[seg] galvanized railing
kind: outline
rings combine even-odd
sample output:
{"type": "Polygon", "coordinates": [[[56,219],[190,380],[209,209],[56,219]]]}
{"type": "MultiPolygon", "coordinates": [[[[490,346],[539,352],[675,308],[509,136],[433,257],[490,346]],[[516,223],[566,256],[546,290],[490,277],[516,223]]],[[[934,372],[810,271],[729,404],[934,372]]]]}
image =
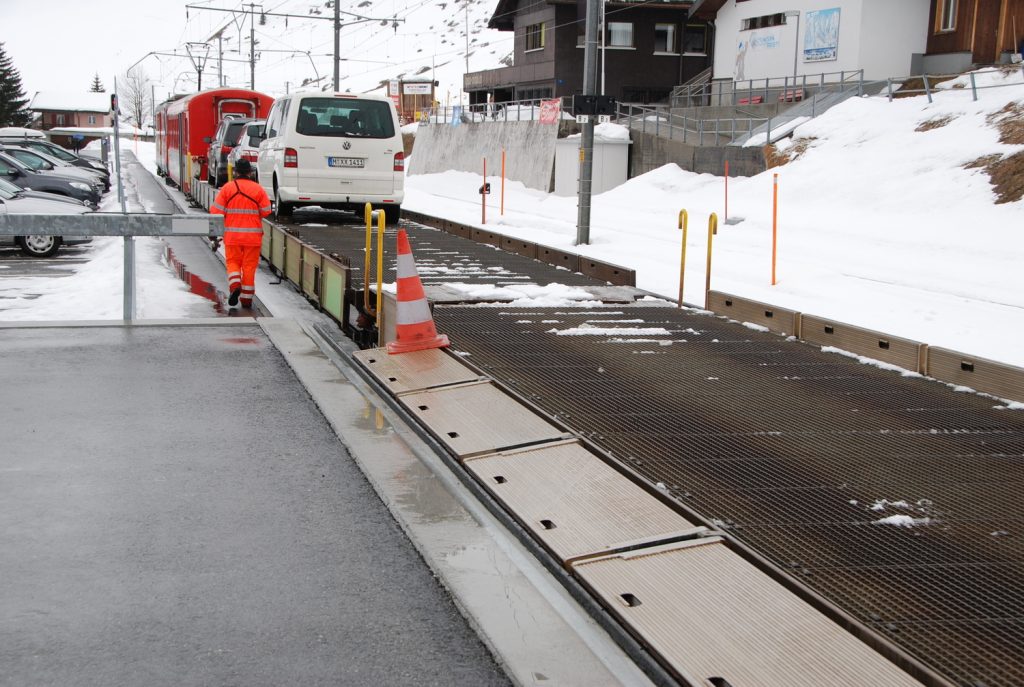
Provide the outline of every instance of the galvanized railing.
{"type": "Polygon", "coordinates": [[[966,74],[958,74],[944,75],[940,74],[920,75],[897,78],[889,78],[886,82],[886,90],[890,103],[894,98],[906,95],[915,95],[926,94],[929,103],[933,102],[933,95],[937,84],[952,80],[958,80],[951,88],[962,89],[970,88],[973,100],[977,102],[979,90],[994,88],[1002,88],[1021,85],[1024,81],[1024,63],[999,66],[988,70],[973,71],[966,74]],[[1017,72],[1022,76],[1021,81],[1017,82],[978,85],[977,76],[996,73],[1007,75],[1017,72]],[[921,81],[922,88],[905,88],[908,84],[921,81]]]}
{"type": "Polygon", "coordinates": [[[420,121],[424,123],[484,122],[536,121],[541,118],[542,104],[553,100],[559,100],[559,112],[571,109],[571,95],[560,98],[547,98],[467,105],[456,105],[438,106],[422,113],[420,121]]]}

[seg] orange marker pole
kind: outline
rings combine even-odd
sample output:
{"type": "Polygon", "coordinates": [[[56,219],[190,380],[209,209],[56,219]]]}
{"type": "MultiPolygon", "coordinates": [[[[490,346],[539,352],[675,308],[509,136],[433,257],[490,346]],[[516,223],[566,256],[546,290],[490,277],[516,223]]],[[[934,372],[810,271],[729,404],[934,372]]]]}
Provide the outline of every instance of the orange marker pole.
{"type": "Polygon", "coordinates": [[[487,176],[486,169],[486,157],[483,160],[483,184],[481,188],[482,210],[482,224],[486,224],[486,180],[487,176]]]}
{"type": "Polygon", "coordinates": [[[771,284],[776,286],[776,268],[777,246],[777,219],[778,197],[778,173],[773,174],[773,223],[772,246],[771,284]]]}
{"type": "Polygon", "coordinates": [[[713,240],[713,236],[717,234],[718,219],[716,213],[711,213],[708,224],[708,235],[707,248],[706,271],[705,296],[705,309],[709,309],[709,293],[711,289],[712,253],[713,240]]]}
{"type": "Polygon", "coordinates": [[[729,170],[729,163],[727,159],[724,164],[725,186],[725,200],[724,207],[723,220],[728,220],[728,192],[729,170]]]}
{"type": "Polygon", "coordinates": [[[504,200],[505,190],[506,152],[504,148],[502,150],[501,186],[500,211],[500,215],[504,216],[504,200]]]}

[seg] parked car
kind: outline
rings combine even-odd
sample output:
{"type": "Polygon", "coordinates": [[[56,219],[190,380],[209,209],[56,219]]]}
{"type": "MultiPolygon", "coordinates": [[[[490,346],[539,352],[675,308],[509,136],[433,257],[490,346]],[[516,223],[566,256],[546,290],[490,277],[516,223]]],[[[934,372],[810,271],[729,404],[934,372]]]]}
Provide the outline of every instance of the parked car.
{"type": "Polygon", "coordinates": [[[237,143],[246,124],[254,120],[250,118],[228,117],[222,120],[212,139],[203,139],[209,143],[208,158],[208,182],[215,187],[221,187],[227,180],[227,158],[232,149],[237,143]]]}
{"type": "MultiPolygon", "coordinates": [[[[0,215],[7,214],[82,214],[92,211],[85,203],[67,197],[41,192],[27,191],[5,180],[0,177],[0,215]]],[[[44,235],[27,235],[25,236],[0,236],[0,245],[16,245],[27,255],[34,257],[48,257],[54,255],[63,244],[69,245],[87,243],[92,239],[88,237],[70,237],[66,239],[60,236],[44,235]]]]}
{"type": "Polygon", "coordinates": [[[56,170],[33,170],[6,153],[0,151],[0,177],[24,189],[54,193],[83,201],[93,207],[98,207],[102,192],[102,185],[99,181],[93,184],[69,177],[56,170]]]}
{"type": "Polygon", "coordinates": [[[87,169],[95,170],[105,177],[105,185],[109,190],[110,184],[110,173],[107,167],[100,161],[75,154],[49,141],[44,140],[21,138],[9,138],[0,136],[0,144],[23,147],[44,153],[74,166],[87,169]]]}
{"type": "Polygon", "coordinates": [[[256,165],[258,160],[258,151],[265,129],[266,120],[258,119],[247,123],[241,133],[237,143],[228,155],[228,167],[233,168],[241,158],[251,161],[253,168],[253,180],[257,179],[256,165]]]}
{"type": "Polygon", "coordinates": [[[294,93],[277,99],[267,117],[266,137],[260,146],[258,164],[259,181],[273,200],[277,217],[286,217],[299,205],[314,205],[360,212],[367,202],[384,209],[388,224],[397,223],[400,217],[400,206],[404,198],[404,151],[396,109],[392,101],[381,95],[294,93]]]}
{"type": "Polygon", "coordinates": [[[55,170],[59,171],[67,176],[77,178],[88,183],[98,182],[104,187],[104,191],[109,190],[109,178],[104,178],[99,171],[73,166],[58,159],[41,152],[15,146],[0,145],[0,152],[4,152],[20,161],[27,166],[36,171],[45,171],[55,170]]]}

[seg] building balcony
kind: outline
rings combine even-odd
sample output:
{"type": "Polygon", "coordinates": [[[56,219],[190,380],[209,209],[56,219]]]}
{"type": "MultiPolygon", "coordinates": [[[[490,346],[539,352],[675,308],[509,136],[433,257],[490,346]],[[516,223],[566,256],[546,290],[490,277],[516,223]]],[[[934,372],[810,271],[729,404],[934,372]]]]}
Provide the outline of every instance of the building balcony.
{"type": "Polygon", "coordinates": [[[516,85],[547,81],[553,81],[555,77],[555,61],[548,61],[534,64],[519,65],[468,73],[464,74],[464,83],[463,90],[467,92],[512,87],[516,85]]]}

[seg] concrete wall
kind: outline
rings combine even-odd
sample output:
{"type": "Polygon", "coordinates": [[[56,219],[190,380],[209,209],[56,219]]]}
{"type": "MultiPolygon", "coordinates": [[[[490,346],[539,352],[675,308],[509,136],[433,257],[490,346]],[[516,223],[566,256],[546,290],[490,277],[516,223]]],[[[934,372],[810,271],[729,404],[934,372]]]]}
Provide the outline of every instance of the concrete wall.
{"type": "Polygon", "coordinates": [[[547,192],[551,189],[558,125],[535,122],[464,122],[454,126],[447,124],[419,124],[408,174],[440,173],[451,169],[482,174],[483,161],[486,157],[488,176],[500,175],[502,149],[506,150],[506,178],[524,183],[527,187],[547,192]]]}
{"type": "Polygon", "coordinates": [[[722,176],[724,169],[724,162],[728,159],[730,167],[730,176],[753,176],[762,172],[767,168],[764,157],[763,149],[759,146],[743,147],[736,146],[700,147],[660,138],[653,135],[631,131],[632,143],[630,170],[630,178],[634,177],[673,162],[684,169],[700,173],[707,173],[722,176]]]}

